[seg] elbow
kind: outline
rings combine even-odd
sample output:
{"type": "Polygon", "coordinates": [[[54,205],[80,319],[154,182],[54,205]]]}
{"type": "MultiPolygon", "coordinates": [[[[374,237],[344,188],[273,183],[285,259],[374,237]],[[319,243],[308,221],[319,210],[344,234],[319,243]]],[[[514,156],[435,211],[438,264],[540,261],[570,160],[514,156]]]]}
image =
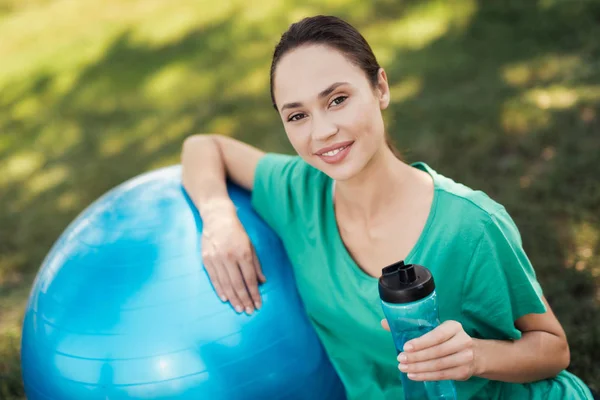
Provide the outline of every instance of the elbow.
{"type": "Polygon", "coordinates": [[[569,345],[566,337],[563,337],[559,349],[558,354],[560,355],[558,358],[558,364],[559,372],[568,368],[571,362],[571,357],[569,345]]]}
{"type": "Polygon", "coordinates": [[[185,138],[182,145],[180,157],[182,180],[183,189],[189,190],[190,180],[190,175],[189,171],[193,171],[197,168],[194,164],[197,162],[199,151],[213,141],[213,135],[207,134],[194,134],[185,138]]]}
{"type": "Polygon", "coordinates": [[[215,135],[211,134],[194,134],[185,138],[182,145],[182,152],[181,156],[183,162],[183,158],[186,153],[188,153],[193,149],[205,143],[210,140],[212,140],[215,135]]]}
{"type": "Polygon", "coordinates": [[[194,160],[194,156],[200,148],[205,147],[207,144],[215,141],[215,135],[209,134],[196,134],[188,136],[184,140],[182,146],[180,157],[180,161],[184,170],[185,170],[190,161],[194,160]]]}
{"type": "Polygon", "coordinates": [[[565,336],[558,336],[553,346],[547,348],[547,351],[552,351],[552,356],[548,357],[549,362],[547,366],[548,367],[549,377],[554,377],[560,373],[561,371],[566,370],[569,366],[571,361],[571,357],[569,345],[567,340],[565,336]]]}

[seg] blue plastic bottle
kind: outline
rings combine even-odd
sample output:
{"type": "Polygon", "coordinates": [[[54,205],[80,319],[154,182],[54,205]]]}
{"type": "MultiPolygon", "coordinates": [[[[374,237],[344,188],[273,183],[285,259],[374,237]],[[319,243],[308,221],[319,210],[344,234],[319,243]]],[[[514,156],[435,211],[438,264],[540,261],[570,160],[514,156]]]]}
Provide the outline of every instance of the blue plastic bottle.
{"type": "MultiPolygon", "coordinates": [[[[379,282],[379,291],[383,310],[390,327],[392,335],[398,354],[402,351],[405,343],[430,331],[440,324],[434,281],[431,272],[426,268],[419,265],[406,264],[402,261],[383,269],[379,282]]],[[[429,381],[423,382],[409,380],[406,373],[400,372],[400,376],[406,400],[457,399],[455,387],[453,381],[429,381]]]]}

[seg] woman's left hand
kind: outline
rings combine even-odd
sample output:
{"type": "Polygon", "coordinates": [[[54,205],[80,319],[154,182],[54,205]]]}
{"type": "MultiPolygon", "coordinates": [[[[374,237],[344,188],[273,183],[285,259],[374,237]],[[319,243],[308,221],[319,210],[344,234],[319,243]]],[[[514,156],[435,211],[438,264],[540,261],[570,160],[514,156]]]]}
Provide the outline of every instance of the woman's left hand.
{"type": "MultiPolygon", "coordinates": [[[[477,357],[477,348],[478,340],[470,337],[464,330],[460,322],[454,321],[445,321],[436,328],[420,337],[406,342],[403,351],[398,355],[399,369],[408,374],[408,378],[415,381],[428,381],[449,380],[464,381],[478,374],[477,357]]],[[[386,330],[390,330],[387,320],[383,319],[382,325],[386,330]]]]}

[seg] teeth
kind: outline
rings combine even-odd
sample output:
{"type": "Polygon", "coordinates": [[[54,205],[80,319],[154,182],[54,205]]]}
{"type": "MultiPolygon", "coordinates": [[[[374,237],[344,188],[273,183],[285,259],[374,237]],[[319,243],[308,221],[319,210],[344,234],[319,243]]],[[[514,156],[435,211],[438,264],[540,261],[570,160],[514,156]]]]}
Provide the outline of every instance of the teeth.
{"type": "Polygon", "coordinates": [[[340,148],[324,153],[323,154],[323,155],[328,156],[333,156],[337,154],[348,146],[345,146],[340,148]]]}

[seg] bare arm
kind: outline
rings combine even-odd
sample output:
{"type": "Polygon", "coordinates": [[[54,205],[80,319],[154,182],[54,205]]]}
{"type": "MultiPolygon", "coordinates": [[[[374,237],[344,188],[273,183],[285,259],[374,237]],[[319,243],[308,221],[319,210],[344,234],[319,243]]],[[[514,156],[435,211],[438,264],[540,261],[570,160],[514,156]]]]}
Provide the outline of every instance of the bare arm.
{"type": "Polygon", "coordinates": [[[208,213],[215,208],[226,207],[234,207],[227,194],[225,181],[227,177],[242,187],[251,190],[253,185],[255,169],[260,158],[264,155],[263,151],[237,140],[219,135],[206,134],[189,136],[184,142],[182,152],[182,177],[184,186],[202,216],[208,213]]]}
{"type": "MultiPolygon", "coordinates": [[[[464,380],[477,376],[492,380],[517,383],[526,383],[553,377],[569,366],[570,356],[566,336],[561,326],[544,298],[548,312],[541,314],[529,314],[519,318],[514,325],[524,333],[519,340],[496,340],[471,338],[457,321],[446,321],[435,329],[419,338],[407,342],[402,353],[398,357],[401,370],[407,373],[410,379],[422,381],[437,380],[464,380]]],[[[383,327],[389,331],[389,324],[383,319],[383,327]]]]}
{"type": "Polygon", "coordinates": [[[251,190],[253,185],[255,170],[259,159],[264,155],[262,151],[236,140],[218,135],[207,134],[190,136],[185,140],[182,150],[182,180],[184,188],[198,209],[203,222],[202,243],[202,252],[203,264],[218,295],[223,301],[229,301],[238,312],[244,311],[249,314],[262,306],[257,283],[265,281],[257,256],[244,228],[238,218],[235,207],[227,193],[226,176],[241,187],[251,190]]]}
{"type": "Polygon", "coordinates": [[[523,334],[519,340],[513,341],[485,340],[476,340],[475,347],[476,361],[480,368],[477,375],[487,379],[519,383],[531,382],[555,376],[562,370],[567,368],[570,362],[570,352],[565,332],[544,297],[544,302],[548,311],[543,314],[528,314],[518,319],[514,324],[523,334]]]}

